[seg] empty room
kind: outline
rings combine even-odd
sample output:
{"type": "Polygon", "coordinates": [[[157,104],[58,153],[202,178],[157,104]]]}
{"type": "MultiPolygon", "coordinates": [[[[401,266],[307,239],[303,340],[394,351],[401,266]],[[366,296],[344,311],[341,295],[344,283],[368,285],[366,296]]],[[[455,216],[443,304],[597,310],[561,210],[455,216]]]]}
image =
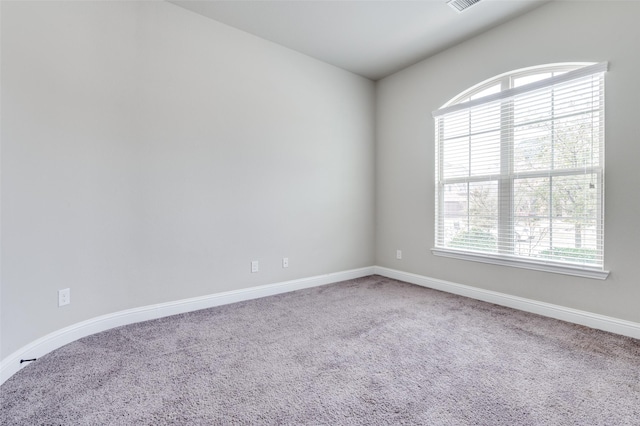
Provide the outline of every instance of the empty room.
{"type": "Polygon", "coordinates": [[[219,424],[382,425],[640,425],[640,188],[638,112],[640,108],[640,1],[599,0],[289,0],[52,0],[38,1],[0,0],[0,222],[0,425],[215,425],[219,424]]]}

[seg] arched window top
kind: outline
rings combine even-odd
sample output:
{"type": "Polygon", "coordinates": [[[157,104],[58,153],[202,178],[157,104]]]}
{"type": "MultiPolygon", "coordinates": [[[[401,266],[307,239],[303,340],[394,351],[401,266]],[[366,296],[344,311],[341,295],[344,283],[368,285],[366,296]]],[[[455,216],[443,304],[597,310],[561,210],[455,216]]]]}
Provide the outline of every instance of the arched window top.
{"type": "Polygon", "coordinates": [[[592,62],[568,62],[564,63],[558,63],[541,65],[514,70],[492,77],[465,90],[448,101],[441,108],[447,107],[501,92],[505,90],[542,80],[559,75],[581,68],[596,64],[592,62]]]}
{"type": "Polygon", "coordinates": [[[603,63],[563,63],[538,66],[505,73],[484,81],[460,93],[432,114],[435,120],[435,174],[436,182],[434,254],[451,257],[601,279],[605,279],[609,273],[604,268],[604,77],[608,65],[603,63]]]}

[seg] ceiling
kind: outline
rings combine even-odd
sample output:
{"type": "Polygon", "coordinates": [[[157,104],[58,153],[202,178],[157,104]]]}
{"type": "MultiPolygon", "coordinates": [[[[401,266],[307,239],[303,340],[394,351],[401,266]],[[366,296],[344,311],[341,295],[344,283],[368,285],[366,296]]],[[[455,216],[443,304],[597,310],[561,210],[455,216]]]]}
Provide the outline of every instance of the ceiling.
{"type": "Polygon", "coordinates": [[[261,0],[169,0],[170,2],[205,16],[373,80],[382,78],[541,5],[550,0],[482,0],[460,14],[446,4],[446,0],[291,0],[287,1],[261,0]]]}

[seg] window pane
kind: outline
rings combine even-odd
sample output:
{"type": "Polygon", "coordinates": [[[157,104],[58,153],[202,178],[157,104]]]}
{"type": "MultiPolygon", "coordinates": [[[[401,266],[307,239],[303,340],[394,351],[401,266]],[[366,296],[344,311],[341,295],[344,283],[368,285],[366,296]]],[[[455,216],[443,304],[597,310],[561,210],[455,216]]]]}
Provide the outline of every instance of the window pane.
{"type": "Polygon", "coordinates": [[[513,87],[517,87],[538,81],[551,77],[553,75],[550,73],[541,73],[537,74],[518,77],[513,79],[513,87]]]}
{"type": "Polygon", "coordinates": [[[518,256],[535,257],[542,251],[549,248],[550,228],[549,206],[550,198],[550,178],[531,178],[529,179],[515,179],[514,184],[514,254],[518,256]]]}
{"type": "Polygon", "coordinates": [[[500,131],[485,133],[480,135],[472,136],[471,139],[470,174],[473,176],[478,176],[496,174],[500,173],[500,131]]]}
{"type": "MultiPolygon", "coordinates": [[[[453,204],[454,199],[458,201],[459,205],[463,205],[467,208],[462,210],[466,213],[466,221],[459,216],[460,220],[456,221],[454,216],[447,218],[445,227],[450,230],[451,239],[447,240],[447,246],[453,248],[487,252],[497,252],[497,182],[477,182],[468,184],[468,192],[459,192],[455,190],[451,191],[454,195],[445,199],[445,203],[453,204]],[[463,197],[469,200],[462,201],[463,197]]],[[[457,186],[458,190],[462,190],[462,186],[457,186]]]]}
{"type": "Polygon", "coordinates": [[[552,181],[553,219],[553,236],[550,254],[562,257],[561,260],[582,263],[597,263],[598,237],[598,228],[597,224],[599,191],[597,187],[597,175],[593,174],[554,177],[552,181]]]}
{"type": "Polygon", "coordinates": [[[464,110],[446,116],[441,118],[442,122],[442,139],[447,140],[469,134],[469,110],[464,110]]]}
{"type": "Polygon", "coordinates": [[[449,245],[451,241],[461,230],[465,232],[468,228],[468,183],[462,183],[460,184],[448,184],[443,187],[443,226],[441,239],[445,242],[445,245],[449,245]]]}
{"type": "Polygon", "coordinates": [[[471,229],[477,228],[490,233],[495,233],[497,229],[497,218],[498,214],[497,203],[498,185],[494,180],[489,182],[474,182],[469,184],[469,220],[471,229]]]}
{"type": "Polygon", "coordinates": [[[501,102],[495,102],[490,104],[476,107],[471,109],[469,118],[470,120],[470,134],[476,134],[482,132],[499,130],[501,125],[500,117],[501,109],[501,102]]]}
{"type": "Polygon", "coordinates": [[[554,91],[554,114],[559,117],[580,112],[587,112],[599,108],[600,98],[599,87],[598,83],[591,80],[592,77],[587,77],[576,81],[572,81],[555,86],[554,91]]]}
{"type": "Polygon", "coordinates": [[[513,108],[514,124],[518,125],[552,119],[553,114],[553,92],[551,88],[544,88],[518,97],[513,100],[513,108]]]}
{"type": "Polygon", "coordinates": [[[594,118],[591,113],[556,120],[554,124],[555,139],[554,146],[554,169],[561,169],[584,168],[599,165],[600,134],[598,122],[594,118]]]}
{"type": "Polygon", "coordinates": [[[552,146],[551,142],[552,130],[552,126],[550,122],[544,122],[542,123],[534,124],[516,127],[514,131],[514,138],[513,157],[514,169],[515,173],[522,172],[540,170],[548,170],[552,168],[552,146]]]}
{"type": "Polygon", "coordinates": [[[469,137],[464,137],[447,141],[443,148],[443,177],[446,178],[465,177],[469,175],[469,137]]]}

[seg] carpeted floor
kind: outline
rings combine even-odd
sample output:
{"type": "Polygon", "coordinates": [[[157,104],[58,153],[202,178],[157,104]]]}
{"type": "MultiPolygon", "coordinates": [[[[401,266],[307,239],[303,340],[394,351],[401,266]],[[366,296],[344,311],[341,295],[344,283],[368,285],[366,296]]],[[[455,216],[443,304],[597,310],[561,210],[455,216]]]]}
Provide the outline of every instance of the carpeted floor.
{"type": "Polygon", "coordinates": [[[40,358],[8,380],[0,389],[2,425],[203,425],[234,424],[384,425],[395,424],[446,425],[640,425],[640,341],[533,315],[376,276],[120,327],[82,339],[40,358]]]}

